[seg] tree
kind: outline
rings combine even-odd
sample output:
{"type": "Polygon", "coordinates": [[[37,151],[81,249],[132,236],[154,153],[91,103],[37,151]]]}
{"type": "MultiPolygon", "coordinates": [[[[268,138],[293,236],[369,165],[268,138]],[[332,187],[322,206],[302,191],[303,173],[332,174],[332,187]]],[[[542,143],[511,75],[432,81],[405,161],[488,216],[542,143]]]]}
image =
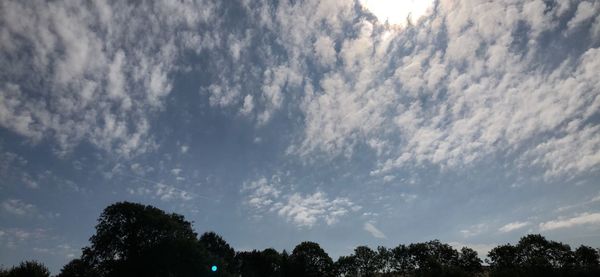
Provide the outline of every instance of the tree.
{"type": "Polygon", "coordinates": [[[518,268],[517,248],[509,244],[494,247],[488,254],[489,260],[485,260],[489,263],[491,270],[492,276],[517,276],[518,268]]]}
{"type": "Polygon", "coordinates": [[[26,261],[21,263],[17,266],[12,268],[7,272],[5,276],[10,277],[49,277],[50,273],[46,266],[36,261],[26,261]]]}
{"type": "Polygon", "coordinates": [[[281,270],[282,257],[277,251],[269,247],[261,252],[256,250],[249,252],[241,252],[236,254],[236,259],[238,266],[238,272],[241,276],[248,277],[254,277],[252,276],[261,277],[261,276],[268,277],[283,276],[281,270]]]}
{"type": "Polygon", "coordinates": [[[395,272],[404,275],[408,275],[414,271],[416,266],[415,261],[413,257],[410,252],[408,247],[404,245],[399,245],[391,250],[393,258],[392,259],[392,267],[395,272]]]}
{"type": "Polygon", "coordinates": [[[121,202],[109,206],[104,210],[98,221],[95,234],[90,238],[91,246],[83,249],[83,261],[93,266],[102,277],[115,276],[201,276],[209,273],[209,265],[206,258],[207,254],[198,241],[196,233],[191,229],[191,223],[185,220],[183,216],[176,214],[167,214],[163,211],[154,207],[128,202],[121,202]]]}
{"type": "MultiPolygon", "coordinates": [[[[488,255],[490,259],[491,272],[492,276],[566,276],[572,274],[579,276],[583,276],[581,272],[581,266],[577,252],[572,252],[570,246],[565,244],[548,240],[544,237],[538,234],[531,234],[521,238],[516,246],[506,245],[499,246],[492,249],[488,255]]],[[[589,250],[582,250],[581,254],[585,252],[589,253],[589,250]]]]}
{"type": "Polygon", "coordinates": [[[461,269],[465,272],[469,273],[474,274],[478,273],[482,271],[482,260],[478,257],[478,253],[472,249],[467,247],[463,247],[459,254],[458,264],[461,269]]]}
{"type": "Polygon", "coordinates": [[[378,269],[384,276],[388,276],[393,270],[394,257],[392,251],[392,250],[382,246],[378,246],[377,249],[377,265],[378,269]]]}
{"type": "Polygon", "coordinates": [[[92,266],[80,259],[74,259],[63,267],[60,274],[56,277],[97,277],[99,276],[92,266]]]}
{"type": "Polygon", "coordinates": [[[366,246],[359,246],[355,248],[354,253],[355,262],[360,276],[370,277],[375,275],[379,268],[378,261],[378,257],[377,252],[373,251],[373,250],[366,246]]]}
{"type": "Polygon", "coordinates": [[[340,256],[334,265],[336,274],[338,276],[348,277],[353,276],[358,276],[358,268],[354,254],[349,256],[340,256]]]}
{"type": "Polygon", "coordinates": [[[600,276],[600,255],[596,250],[591,247],[582,245],[575,250],[574,255],[576,269],[575,271],[578,276],[600,276]]]}
{"type": "Polygon", "coordinates": [[[317,243],[311,242],[302,242],[294,248],[290,256],[291,268],[291,276],[315,277],[320,276],[333,276],[333,261],[323,249],[317,243]]]}
{"type": "Polygon", "coordinates": [[[449,245],[441,243],[437,240],[433,240],[425,243],[418,243],[409,245],[409,252],[414,260],[416,267],[415,273],[420,276],[444,276],[451,275],[458,267],[458,261],[459,253],[449,245]]]}
{"type": "Polygon", "coordinates": [[[216,264],[220,268],[225,270],[229,273],[235,272],[235,251],[222,237],[217,234],[213,232],[206,232],[200,237],[199,241],[202,246],[206,249],[211,257],[212,264],[216,264]]]}

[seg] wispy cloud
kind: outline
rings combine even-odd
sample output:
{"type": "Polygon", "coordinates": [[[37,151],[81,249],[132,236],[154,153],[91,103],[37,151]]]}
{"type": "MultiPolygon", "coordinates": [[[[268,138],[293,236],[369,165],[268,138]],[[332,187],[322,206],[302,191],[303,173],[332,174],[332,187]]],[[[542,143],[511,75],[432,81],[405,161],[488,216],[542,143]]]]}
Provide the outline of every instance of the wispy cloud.
{"type": "Polygon", "coordinates": [[[583,213],[576,216],[571,217],[567,218],[561,218],[541,223],[539,225],[540,230],[545,231],[549,231],[559,229],[567,228],[571,228],[583,225],[600,225],[600,213],[583,213]]]}
{"type": "Polygon", "coordinates": [[[385,239],[387,238],[385,234],[377,228],[371,223],[370,222],[366,222],[363,227],[364,230],[368,232],[374,237],[380,239],[385,239]]]}
{"type": "Polygon", "coordinates": [[[529,222],[525,222],[515,221],[517,222],[512,222],[505,225],[500,228],[499,229],[500,232],[505,233],[514,231],[530,225],[530,223],[529,222]]]}
{"type": "Polygon", "coordinates": [[[2,202],[2,209],[7,213],[19,216],[31,216],[37,213],[37,209],[34,204],[25,203],[24,201],[17,199],[7,199],[2,202]]]}

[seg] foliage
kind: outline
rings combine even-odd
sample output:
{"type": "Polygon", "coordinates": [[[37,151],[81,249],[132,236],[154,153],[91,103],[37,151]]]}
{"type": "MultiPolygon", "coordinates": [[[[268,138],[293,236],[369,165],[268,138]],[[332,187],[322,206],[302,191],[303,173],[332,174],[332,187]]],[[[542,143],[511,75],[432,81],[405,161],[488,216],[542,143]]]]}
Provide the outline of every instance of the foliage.
{"type": "Polygon", "coordinates": [[[180,215],[167,213],[155,207],[126,202],[120,202],[107,207],[103,212],[96,227],[96,234],[90,238],[91,246],[84,249],[82,259],[96,269],[101,276],[200,276],[210,271],[206,252],[197,239],[197,234],[191,229],[191,224],[180,215]]]}
{"type": "Polygon", "coordinates": [[[302,242],[294,248],[290,257],[291,269],[290,276],[303,276],[310,277],[325,276],[323,277],[333,276],[334,269],[332,260],[326,252],[315,242],[302,242]]]}
{"type": "Polygon", "coordinates": [[[17,266],[12,268],[6,272],[5,272],[3,276],[10,277],[49,277],[50,273],[47,267],[40,263],[36,261],[24,261],[17,266]]]}
{"type": "Polygon", "coordinates": [[[235,270],[235,251],[222,237],[217,234],[213,232],[206,232],[200,237],[199,241],[202,247],[208,251],[210,258],[211,264],[217,265],[220,269],[221,275],[232,274],[235,270]]]}
{"type": "Polygon", "coordinates": [[[489,252],[489,263],[492,269],[491,276],[596,276],[600,273],[598,263],[598,253],[593,249],[589,247],[581,246],[574,253],[568,245],[553,241],[549,241],[539,234],[530,234],[520,239],[517,245],[513,246],[509,244],[496,247],[489,252]]]}
{"type": "MultiPolygon", "coordinates": [[[[115,276],[184,277],[192,276],[293,277],[339,276],[343,277],[426,276],[600,276],[600,253],[596,249],[583,245],[572,251],[569,245],[549,240],[540,235],[528,235],[521,238],[516,245],[499,245],[490,251],[486,260],[490,267],[484,268],[477,252],[467,247],[456,250],[451,246],[436,240],[405,245],[401,244],[393,248],[378,246],[375,251],[367,246],[357,246],[349,256],[342,256],[334,263],[327,253],[316,242],[302,242],[295,247],[290,255],[284,250],[280,253],[274,249],[257,250],[237,252],[220,236],[213,232],[204,233],[199,239],[190,224],[179,214],[168,214],[155,207],[126,202],[109,205],[100,216],[95,233],[90,239],[90,246],[83,249],[82,257],[66,264],[57,277],[111,277],[115,276]],[[219,269],[217,273],[209,271],[214,263],[219,269]]],[[[43,264],[33,261],[27,261],[8,270],[0,269],[0,277],[49,277],[49,271],[43,264]]]]}
{"type": "Polygon", "coordinates": [[[98,277],[99,275],[91,265],[80,259],[74,259],[68,263],[62,268],[61,273],[56,277],[98,277]]]}

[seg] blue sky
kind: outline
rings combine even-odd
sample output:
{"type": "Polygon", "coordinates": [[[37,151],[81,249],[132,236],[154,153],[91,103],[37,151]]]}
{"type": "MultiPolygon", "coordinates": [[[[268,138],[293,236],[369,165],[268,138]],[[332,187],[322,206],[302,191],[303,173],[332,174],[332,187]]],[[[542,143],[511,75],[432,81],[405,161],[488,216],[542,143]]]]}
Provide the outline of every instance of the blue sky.
{"type": "Polygon", "coordinates": [[[476,249],[483,255],[496,244],[511,242],[528,233],[536,233],[577,246],[583,244],[600,247],[600,5],[595,1],[430,1],[427,5],[373,6],[367,1],[153,1],[135,4],[101,0],[83,3],[68,1],[2,1],[0,14],[0,264],[12,265],[24,259],[39,259],[56,272],[69,260],[80,255],[103,208],[117,201],[136,201],[185,215],[198,232],[217,231],[238,250],[272,248],[289,250],[306,239],[320,243],[334,258],[349,253],[356,245],[385,246],[435,239],[476,249]],[[408,20],[392,20],[396,12],[408,20]]]}

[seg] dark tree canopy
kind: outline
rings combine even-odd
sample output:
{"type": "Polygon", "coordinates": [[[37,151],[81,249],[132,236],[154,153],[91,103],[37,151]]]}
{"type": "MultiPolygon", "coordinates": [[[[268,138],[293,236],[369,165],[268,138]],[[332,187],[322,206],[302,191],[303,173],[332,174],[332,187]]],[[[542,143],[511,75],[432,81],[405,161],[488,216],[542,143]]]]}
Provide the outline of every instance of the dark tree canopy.
{"type": "Polygon", "coordinates": [[[63,267],[60,273],[57,277],[98,277],[99,275],[91,265],[87,263],[80,259],[74,259],[63,267]]]}
{"type": "Polygon", "coordinates": [[[333,261],[329,256],[317,243],[311,242],[302,242],[293,249],[291,256],[290,254],[292,276],[305,276],[309,277],[326,276],[333,276],[333,261]]]}
{"type": "Polygon", "coordinates": [[[594,249],[587,247],[579,247],[577,251],[572,251],[568,245],[553,241],[550,241],[538,234],[530,234],[520,239],[517,245],[513,246],[509,244],[496,247],[490,251],[488,256],[493,276],[595,276],[600,273],[598,265],[598,254],[594,249]]]}
{"type": "Polygon", "coordinates": [[[201,236],[199,240],[201,245],[207,250],[210,256],[211,263],[226,271],[231,273],[235,271],[235,251],[222,237],[217,234],[213,232],[206,232],[201,236]]]}
{"type": "Polygon", "coordinates": [[[262,251],[255,250],[248,252],[239,252],[236,256],[236,262],[238,266],[238,272],[245,277],[268,277],[285,276],[282,271],[282,264],[283,262],[282,255],[272,248],[269,248],[262,251]]]}
{"type": "Polygon", "coordinates": [[[24,261],[17,266],[13,267],[9,270],[5,272],[2,272],[3,276],[10,277],[49,277],[50,273],[47,267],[40,263],[36,261],[24,261]]]}
{"type": "MultiPolygon", "coordinates": [[[[489,265],[484,267],[476,251],[466,246],[457,251],[451,245],[435,240],[407,245],[401,244],[393,248],[379,247],[372,249],[367,246],[357,246],[349,256],[342,256],[334,263],[327,253],[316,242],[302,242],[295,247],[290,255],[284,250],[280,253],[274,249],[257,250],[237,252],[220,236],[213,232],[206,232],[198,239],[190,223],[179,214],[169,214],[155,207],[126,202],[109,205],[100,216],[94,235],[90,239],[90,246],[84,248],[80,259],[74,259],[63,267],[58,277],[194,277],[198,276],[285,277],[326,277],[339,276],[343,277],[456,276],[600,276],[600,252],[596,249],[582,245],[573,251],[569,245],[549,240],[542,236],[533,234],[522,237],[516,245],[499,245],[489,252],[486,261],[489,265]],[[211,271],[212,264],[218,267],[217,273],[211,271]]],[[[6,270],[0,268],[0,277],[49,277],[49,270],[42,264],[32,260],[6,270]]]]}
{"type": "Polygon", "coordinates": [[[122,202],[107,207],[103,212],[96,227],[96,234],[90,238],[91,246],[83,250],[83,260],[91,265],[103,276],[198,276],[209,271],[209,267],[205,251],[197,240],[197,236],[191,227],[191,223],[185,220],[182,215],[168,214],[159,209],[134,203],[122,202]]]}

